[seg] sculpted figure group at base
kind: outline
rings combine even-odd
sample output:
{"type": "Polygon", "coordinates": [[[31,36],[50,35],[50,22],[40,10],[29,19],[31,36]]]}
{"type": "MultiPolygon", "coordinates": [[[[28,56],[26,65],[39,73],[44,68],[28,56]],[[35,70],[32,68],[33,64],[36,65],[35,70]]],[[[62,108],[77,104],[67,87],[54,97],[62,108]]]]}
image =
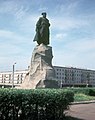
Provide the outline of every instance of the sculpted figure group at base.
{"type": "Polygon", "coordinates": [[[44,12],[43,14],[42,12],[42,17],[40,17],[36,25],[36,34],[33,41],[38,41],[36,42],[40,45],[42,42],[44,45],[48,45],[49,43],[49,28],[50,24],[48,19],[46,17],[46,12],[44,12]]]}

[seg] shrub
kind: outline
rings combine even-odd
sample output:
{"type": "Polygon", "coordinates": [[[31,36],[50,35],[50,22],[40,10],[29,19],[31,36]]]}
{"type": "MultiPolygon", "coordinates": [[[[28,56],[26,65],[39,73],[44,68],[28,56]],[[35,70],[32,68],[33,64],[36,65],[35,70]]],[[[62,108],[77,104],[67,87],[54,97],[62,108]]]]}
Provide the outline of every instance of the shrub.
{"type": "Polygon", "coordinates": [[[0,89],[0,119],[3,120],[52,120],[50,119],[57,120],[62,120],[64,116],[64,110],[68,109],[70,102],[73,102],[74,98],[74,95],[72,91],[55,89],[42,89],[30,90],[26,90],[8,89],[0,89]]]}
{"type": "Polygon", "coordinates": [[[87,88],[68,88],[68,90],[71,90],[76,94],[80,93],[79,94],[81,93],[86,95],[90,95],[93,94],[95,97],[95,93],[93,92],[95,92],[95,88],[89,88],[85,87],[87,88]],[[93,93],[91,93],[92,91],[93,93]]]}
{"type": "Polygon", "coordinates": [[[95,89],[89,89],[89,95],[91,96],[95,96],[95,89]]]}

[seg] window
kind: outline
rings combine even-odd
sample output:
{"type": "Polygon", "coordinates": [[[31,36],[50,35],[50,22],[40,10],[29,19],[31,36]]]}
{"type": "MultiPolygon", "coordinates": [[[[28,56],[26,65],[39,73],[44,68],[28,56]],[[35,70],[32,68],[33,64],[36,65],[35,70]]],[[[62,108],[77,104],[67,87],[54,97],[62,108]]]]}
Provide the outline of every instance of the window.
{"type": "Polygon", "coordinates": [[[21,76],[21,82],[22,84],[23,75],[22,73],[21,76]]]}
{"type": "Polygon", "coordinates": [[[21,74],[21,81],[23,77],[23,74],[21,74]]]}
{"type": "Polygon", "coordinates": [[[11,80],[11,74],[9,74],[9,84],[11,80]]]}
{"type": "Polygon", "coordinates": [[[19,74],[17,77],[17,85],[19,82],[19,74]]]}
{"type": "Polygon", "coordinates": [[[19,80],[19,74],[17,77],[17,80],[19,80]]]}
{"type": "Polygon", "coordinates": [[[3,73],[2,75],[2,84],[3,82],[3,73]]]}

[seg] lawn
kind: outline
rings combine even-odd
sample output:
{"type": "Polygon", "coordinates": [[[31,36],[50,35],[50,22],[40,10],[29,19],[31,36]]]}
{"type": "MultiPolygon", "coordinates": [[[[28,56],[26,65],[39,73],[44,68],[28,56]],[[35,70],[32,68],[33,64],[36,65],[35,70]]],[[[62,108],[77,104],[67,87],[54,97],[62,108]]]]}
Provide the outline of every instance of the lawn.
{"type": "Polygon", "coordinates": [[[74,96],[74,100],[75,102],[82,101],[86,101],[95,100],[95,96],[92,96],[86,95],[82,93],[76,93],[74,96]]]}
{"type": "Polygon", "coordinates": [[[75,87],[77,88],[65,88],[68,90],[73,91],[74,95],[74,102],[85,101],[95,100],[95,87],[91,87],[81,88],[75,87]]]}

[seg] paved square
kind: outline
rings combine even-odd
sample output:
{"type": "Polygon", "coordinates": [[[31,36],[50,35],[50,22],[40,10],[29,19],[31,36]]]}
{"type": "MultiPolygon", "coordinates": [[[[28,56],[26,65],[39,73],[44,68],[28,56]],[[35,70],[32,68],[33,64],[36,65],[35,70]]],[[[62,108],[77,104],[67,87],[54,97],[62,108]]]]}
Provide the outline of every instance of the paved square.
{"type": "Polygon", "coordinates": [[[68,115],[72,116],[73,117],[79,118],[83,120],[95,120],[95,103],[91,103],[89,104],[82,104],[72,105],[70,106],[70,110],[68,111],[68,115]]]}

